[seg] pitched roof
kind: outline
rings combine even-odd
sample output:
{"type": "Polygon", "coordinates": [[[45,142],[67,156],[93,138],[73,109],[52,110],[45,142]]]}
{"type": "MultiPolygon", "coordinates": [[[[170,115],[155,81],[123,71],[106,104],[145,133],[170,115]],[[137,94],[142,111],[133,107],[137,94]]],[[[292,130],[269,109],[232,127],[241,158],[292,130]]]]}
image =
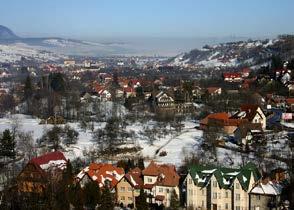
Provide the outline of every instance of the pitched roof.
{"type": "Polygon", "coordinates": [[[126,174],[125,173],[125,177],[128,181],[134,188],[139,189],[143,187],[142,173],[141,169],[137,168],[134,169],[130,171],[126,174]]]}
{"type": "Polygon", "coordinates": [[[210,182],[212,176],[215,176],[216,179],[220,187],[220,188],[229,189],[233,186],[234,179],[238,179],[243,189],[247,191],[249,187],[249,185],[251,174],[253,175],[255,181],[257,181],[260,177],[260,175],[256,167],[250,163],[241,168],[237,169],[220,167],[217,167],[209,165],[193,165],[189,167],[189,173],[191,176],[194,182],[194,184],[200,187],[206,187],[210,182]]]}
{"type": "Polygon", "coordinates": [[[252,121],[255,116],[256,116],[257,110],[259,107],[258,105],[250,104],[243,104],[245,105],[241,105],[240,110],[240,111],[234,114],[231,118],[232,119],[249,119],[247,120],[252,121]]]}
{"type": "Polygon", "coordinates": [[[266,182],[261,182],[257,183],[254,187],[254,188],[249,192],[253,194],[266,195],[280,195],[282,191],[282,186],[280,184],[272,182],[273,181],[270,181],[266,182]]]}
{"type": "Polygon", "coordinates": [[[219,87],[208,87],[207,90],[209,94],[215,93],[217,90],[222,89],[219,87]]]}
{"type": "Polygon", "coordinates": [[[56,152],[50,152],[38,157],[34,158],[28,162],[38,166],[39,167],[43,170],[48,170],[51,168],[58,168],[62,170],[66,168],[67,160],[63,154],[63,153],[59,151],[54,151],[56,152]]]}
{"type": "Polygon", "coordinates": [[[203,119],[201,120],[200,124],[202,124],[207,125],[209,120],[210,119],[225,120],[229,119],[229,114],[225,112],[220,112],[222,113],[213,113],[208,115],[203,119]]]}
{"type": "Polygon", "coordinates": [[[105,181],[109,181],[111,189],[112,188],[121,180],[121,179],[124,175],[124,171],[122,168],[116,167],[111,164],[97,163],[91,163],[88,167],[84,168],[77,176],[77,177],[80,181],[86,174],[94,181],[98,182],[99,186],[99,187],[103,187],[105,185],[105,181]]]}
{"type": "Polygon", "coordinates": [[[156,176],[157,178],[157,180],[156,185],[165,186],[178,186],[179,182],[179,176],[177,173],[174,165],[163,164],[161,165],[157,164],[153,161],[151,161],[151,162],[142,172],[143,175],[146,176],[156,176]]]}
{"type": "Polygon", "coordinates": [[[287,104],[294,104],[294,98],[287,98],[286,101],[287,104]]]}

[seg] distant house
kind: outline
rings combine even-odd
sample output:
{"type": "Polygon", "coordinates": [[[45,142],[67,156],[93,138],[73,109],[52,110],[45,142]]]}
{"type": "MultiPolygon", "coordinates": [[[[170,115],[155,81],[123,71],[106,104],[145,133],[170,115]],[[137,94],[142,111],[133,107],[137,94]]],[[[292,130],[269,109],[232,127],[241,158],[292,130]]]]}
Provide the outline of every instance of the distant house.
{"type": "Polygon", "coordinates": [[[223,73],[223,77],[224,81],[229,82],[241,82],[242,80],[242,75],[239,73],[223,73]]]}
{"type": "Polygon", "coordinates": [[[17,177],[17,192],[23,196],[21,196],[24,200],[28,196],[29,198],[31,194],[37,194],[40,200],[46,199],[46,191],[50,185],[55,184],[57,185],[62,178],[62,173],[65,168],[66,170],[67,161],[62,152],[58,152],[53,152],[47,153],[41,156],[31,159],[28,163],[23,169],[17,177]]]}
{"type": "Polygon", "coordinates": [[[76,64],[75,60],[64,60],[64,65],[67,66],[74,66],[76,64]]]}
{"type": "Polygon", "coordinates": [[[212,96],[219,95],[222,93],[222,88],[220,87],[208,87],[206,90],[208,94],[212,96]]]}
{"type": "Polygon", "coordinates": [[[280,209],[279,206],[281,199],[282,186],[278,183],[277,182],[269,181],[269,179],[264,179],[257,183],[250,192],[250,209],[266,210],[271,209],[280,209]]]}
{"type": "Polygon", "coordinates": [[[241,123],[248,121],[245,119],[231,119],[228,113],[223,112],[221,113],[216,113],[210,114],[200,121],[200,128],[204,130],[213,128],[214,127],[225,133],[230,135],[234,133],[234,132],[241,123]]]}
{"type": "Polygon", "coordinates": [[[240,71],[242,78],[246,78],[249,77],[251,71],[250,68],[244,68],[240,71]]]}
{"type": "Polygon", "coordinates": [[[262,129],[266,129],[266,117],[264,113],[261,108],[257,105],[251,104],[244,104],[246,105],[241,105],[240,109],[241,110],[237,112],[229,119],[245,119],[252,123],[259,123],[262,125],[262,129]]]}
{"type": "Polygon", "coordinates": [[[286,105],[287,109],[288,109],[293,112],[294,112],[294,98],[288,98],[284,101],[286,101],[286,105]]]}
{"type": "Polygon", "coordinates": [[[261,124],[257,123],[253,123],[245,122],[246,123],[241,123],[234,132],[234,136],[237,143],[241,145],[246,145],[252,143],[252,141],[255,135],[261,134],[263,132],[262,129],[261,124]]]}
{"type": "Polygon", "coordinates": [[[144,179],[144,189],[147,194],[148,194],[149,200],[148,198],[149,203],[156,203],[159,205],[163,204],[165,207],[169,207],[170,205],[171,194],[174,189],[176,193],[179,197],[179,186],[178,188],[180,178],[176,171],[176,170],[175,166],[171,165],[164,164],[160,165],[155,163],[156,162],[151,161],[151,162],[142,172],[144,179]]]}
{"type": "Polygon", "coordinates": [[[175,104],[175,100],[174,99],[171,95],[163,91],[159,92],[155,97],[155,101],[157,102],[155,102],[158,108],[165,109],[174,109],[175,104]]]}
{"type": "Polygon", "coordinates": [[[135,168],[130,171],[126,174],[124,176],[117,184],[116,188],[116,192],[117,196],[116,195],[116,200],[118,204],[124,204],[122,205],[126,207],[129,205],[133,205],[135,208],[136,204],[136,198],[140,195],[140,191],[143,187],[142,171],[138,168],[135,168]]]}

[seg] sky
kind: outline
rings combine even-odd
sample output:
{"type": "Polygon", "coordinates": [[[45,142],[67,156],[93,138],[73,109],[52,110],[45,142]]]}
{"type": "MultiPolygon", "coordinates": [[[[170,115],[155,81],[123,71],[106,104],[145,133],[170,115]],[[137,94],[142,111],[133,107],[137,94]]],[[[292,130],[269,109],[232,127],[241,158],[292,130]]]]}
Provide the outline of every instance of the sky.
{"type": "Polygon", "coordinates": [[[247,37],[252,37],[275,36],[279,34],[290,33],[294,33],[294,26],[292,22],[294,19],[294,0],[143,0],[27,0],[1,0],[0,15],[0,24],[9,27],[19,35],[26,36],[58,36],[71,38],[88,39],[92,40],[104,37],[167,37],[175,38],[180,37],[224,37],[228,36],[247,37]]]}

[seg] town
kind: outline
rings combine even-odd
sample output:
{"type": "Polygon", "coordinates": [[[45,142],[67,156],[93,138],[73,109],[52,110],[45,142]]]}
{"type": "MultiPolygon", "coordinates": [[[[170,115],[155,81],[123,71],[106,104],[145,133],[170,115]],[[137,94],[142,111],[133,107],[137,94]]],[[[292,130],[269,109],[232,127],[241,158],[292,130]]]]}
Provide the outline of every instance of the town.
{"type": "Polygon", "coordinates": [[[0,48],[0,210],[289,210],[294,209],[294,37],[291,26],[293,2],[286,0],[283,4],[270,0],[262,3],[251,0],[230,2],[226,0],[220,2],[196,1],[151,1],[138,3],[129,1],[90,1],[86,4],[79,1],[33,1],[25,3],[16,0],[3,3],[4,10],[0,13],[0,48]]]}

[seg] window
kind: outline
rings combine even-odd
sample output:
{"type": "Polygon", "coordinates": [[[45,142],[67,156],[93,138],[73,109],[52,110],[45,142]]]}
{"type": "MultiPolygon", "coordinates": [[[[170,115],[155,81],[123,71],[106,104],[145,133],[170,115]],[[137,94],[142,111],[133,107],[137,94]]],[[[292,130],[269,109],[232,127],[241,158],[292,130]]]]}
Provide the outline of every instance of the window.
{"type": "Polygon", "coordinates": [[[128,191],[131,192],[132,190],[132,188],[130,187],[128,187],[128,191]]]}
{"type": "Polygon", "coordinates": [[[240,189],[240,184],[238,183],[236,183],[236,189],[240,189]]]}
{"type": "Polygon", "coordinates": [[[225,193],[225,198],[228,198],[229,196],[229,194],[227,190],[225,193]]]}
{"type": "Polygon", "coordinates": [[[221,210],[221,205],[219,205],[218,208],[218,210],[221,210]]]}
{"type": "Polygon", "coordinates": [[[159,188],[159,192],[163,192],[163,188],[159,188]]]}
{"type": "Polygon", "coordinates": [[[169,193],[169,189],[166,189],[166,193],[169,193]]]}
{"type": "Polygon", "coordinates": [[[192,180],[193,179],[189,178],[189,184],[192,184],[192,180]]]}
{"type": "Polygon", "coordinates": [[[202,207],[204,207],[204,200],[202,200],[202,207]]]}
{"type": "Polygon", "coordinates": [[[213,199],[217,199],[217,193],[213,193],[213,199]]]}
{"type": "Polygon", "coordinates": [[[217,181],[213,181],[213,187],[217,187],[217,181]]]}
{"type": "Polygon", "coordinates": [[[225,203],[225,209],[227,210],[228,208],[228,203],[225,203]]]}
{"type": "Polygon", "coordinates": [[[132,201],[133,200],[132,197],[128,197],[128,201],[132,201]]]}
{"type": "Polygon", "coordinates": [[[205,191],[204,190],[204,189],[201,190],[202,194],[203,196],[205,191]]]}
{"type": "Polygon", "coordinates": [[[121,188],[121,192],[125,192],[125,187],[121,187],[120,190],[121,188]]]}
{"type": "Polygon", "coordinates": [[[123,196],[121,196],[121,200],[125,200],[125,197],[123,196]]]}
{"type": "MultiPolygon", "coordinates": [[[[238,202],[240,199],[240,194],[235,194],[235,197],[238,202]]],[[[236,208],[237,208],[237,207],[236,206],[236,208]]]]}
{"type": "Polygon", "coordinates": [[[221,199],[221,193],[218,193],[218,198],[221,199]]]}
{"type": "Polygon", "coordinates": [[[189,195],[192,196],[193,194],[193,192],[190,188],[189,190],[189,195]]]}
{"type": "Polygon", "coordinates": [[[241,210],[240,207],[241,206],[236,206],[235,210],[241,210]]]}
{"type": "Polygon", "coordinates": [[[149,179],[148,177],[147,182],[152,183],[152,179],[150,177],[149,179]]]}

